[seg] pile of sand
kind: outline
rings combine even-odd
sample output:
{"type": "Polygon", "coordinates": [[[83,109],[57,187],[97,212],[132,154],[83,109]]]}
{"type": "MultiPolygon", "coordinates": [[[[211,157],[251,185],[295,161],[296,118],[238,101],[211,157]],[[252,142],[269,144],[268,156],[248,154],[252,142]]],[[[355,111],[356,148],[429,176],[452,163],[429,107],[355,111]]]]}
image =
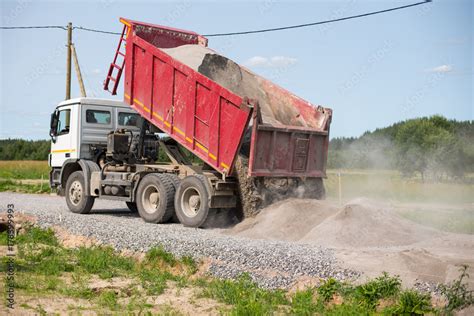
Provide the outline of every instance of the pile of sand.
{"type": "Polygon", "coordinates": [[[255,74],[231,60],[218,54],[209,48],[198,45],[183,45],[175,48],[161,49],[167,54],[218,83],[229,90],[243,98],[245,97],[258,101],[263,122],[276,125],[280,124],[305,127],[311,125],[306,122],[293,104],[290,97],[282,97],[276,98],[272,97],[271,83],[262,77],[255,74]]]}
{"type": "Polygon", "coordinates": [[[438,237],[444,233],[415,223],[403,218],[392,210],[365,199],[354,200],[340,208],[323,201],[296,199],[290,199],[272,205],[264,209],[254,218],[247,219],[233,228],[229,233],[251,238],[294,241],[331,247],[384,247],[409,245],[438,237]]]}
{"type": "Polygon", "coordinates": [[[415,223],[403,218],[391,209],[387,209],[384,205],[379,205],[373,202],[363,199],[357,199],[345,205],[342,209],[319,225],[315,225],[311,231],[301,239],[302,242],[315,243],[335,247],[379,247],[409,245],[439,236],[441,232],[415,223]]]}
{"type": "Polygon", "coordinates": [[[288,199],[274,204],[264,209],[255,217],[246,219],[231,229],[228,233],[250,238],[276,240],[298,241],[305,237],[313,228],[323,222],[337,211],[337,209],[328,205],[321,201],[302,199],[288,199]]]}

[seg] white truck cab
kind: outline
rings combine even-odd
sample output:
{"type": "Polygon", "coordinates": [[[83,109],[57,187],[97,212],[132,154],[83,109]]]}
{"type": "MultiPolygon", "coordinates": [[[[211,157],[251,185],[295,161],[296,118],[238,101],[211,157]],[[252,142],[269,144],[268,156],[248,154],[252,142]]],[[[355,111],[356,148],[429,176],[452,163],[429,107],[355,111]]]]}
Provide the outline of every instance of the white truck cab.
{"type": "Polygon", "coordinates": [[[127,105],[119,101],[90,98],[77,98],[61,102],[56,108],[51,117],[51,127],[50,134],[52,138],[51,147],[51,152],[49,156],[49,165],[53,168],[61,168],[67,159],[85,159],[99,162],[107,145],[107,137],[108,133],[117,129],[125,128],[138,132],[139,130],[138,124],[139,116],[134,110],[127,105]]]}
{"type": "Polygon", "coordinates": [[[52,114],[50,127],[51,145],[51,150],[48,161],[51,168],[50,175],[50,184],[52,188],[58,188],[61,195],[64,186],[64,181],[70,173],[79,168],[79,163],[84,164],[92,162],[100,166],[104,164],[107,145],[107,135],[118,129],[127,129],[137,133],[141,130],[138,126],[140,117],[132,108],[120,101],[94,98],[76,98],[61,102],[52,114]]]}

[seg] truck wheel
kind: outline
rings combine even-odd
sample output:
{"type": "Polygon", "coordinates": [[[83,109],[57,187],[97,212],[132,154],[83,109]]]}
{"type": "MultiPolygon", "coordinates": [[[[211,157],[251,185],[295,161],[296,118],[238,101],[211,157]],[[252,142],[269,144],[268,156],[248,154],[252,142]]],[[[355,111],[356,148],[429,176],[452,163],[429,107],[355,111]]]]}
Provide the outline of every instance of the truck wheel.
{"type": "Polygon", "coordinates": [[[138,211],[137,205],[136,202],[126,202],[126,204],[129,210],[133,213],[137,213],[138,211]]]}
{"type": "Polygon", "coordinates": [[[76,213],[82,214],[86,214],[90,212],[94,203],[95,198],[92,196],[86,194],[85,187],[85,183],[84,176],[82,171],[74,171],[69,177],[66,184],[66,202],[71,212],[76,213]]]}
{"type": "MultiPolygon", "coordinates": [[[[166,174],[166,175],[172,182],[176,192],[177,192],[179,186],[181,182],[181,180],[177,175],[173,174],[166,174]]],[[[172,217],[170,218],[169,222],[172,223],[178,223],[180,222],[178,217],[177,217],[175,209],[173,209],[172,217]]]]}
{"type": "Polygon", "coordinates": [[[209,193],[205,181],[207,181],[204,176],[189,176],[183,179],[176,193],[175,200],[175,208],[176,214],[179,220],[184,226],[193,227],[201,227],[207,219],[209,212],[209,206],[208,202],[209,198],[209,193]]]}
{"type": "Polygon", "coordinates": [[[148,174],[140,181],[137,192],[136,201],[139,215],[144,221],[152,223],[160,223],[165,222],[171,218],[174,210],[173,207],[173,199],[175,194],[175,190],[171,181],[164,174],[148,174]]]}

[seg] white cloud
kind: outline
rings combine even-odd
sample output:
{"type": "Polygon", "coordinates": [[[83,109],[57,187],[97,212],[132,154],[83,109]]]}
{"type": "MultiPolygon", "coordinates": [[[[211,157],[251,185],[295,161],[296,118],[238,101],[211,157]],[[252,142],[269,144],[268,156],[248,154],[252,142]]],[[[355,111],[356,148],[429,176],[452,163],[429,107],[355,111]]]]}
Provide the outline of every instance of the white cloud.
{"type": "Polygon", "coordinates": [[[282,56],[273,56],[268,58],[266,57],[258,56],[254,56],[244,62],[244,65],[248,67],[257,67],[274,68],[285,67],[293,65],[297,63],[297,59],[292,57],[282,56]]]}
{"type": "Polygon", "coordinates": [[[94,74],[100,74],[101,73],[101,69],[97,68],[95,69],[93,69],[92,72],[94,74]]]}
{"type": "Polygon", "coordinates": [[[243,63],[247,66],[250,67],[261,67],[267,65],[268,61],[268,59],[264,57],[259,56],[256,56],[252,57],[243,63]]]}
{"type": "Polygon", "coordinates": [[[439,73],[448,73],[453,71],[453,67],[450,65],[442,65],[428,69],[427,70],[428,72],[439,73]]]}

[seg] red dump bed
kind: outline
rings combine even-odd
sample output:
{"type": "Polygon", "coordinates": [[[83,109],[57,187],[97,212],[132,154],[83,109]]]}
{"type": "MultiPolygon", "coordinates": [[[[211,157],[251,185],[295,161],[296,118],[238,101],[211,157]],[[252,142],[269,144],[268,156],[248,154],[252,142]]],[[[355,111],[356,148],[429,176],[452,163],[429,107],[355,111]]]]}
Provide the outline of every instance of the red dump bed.
{"type": "Polygon", "coordinates": [[[125,81],[124,96],[125,102],[129,104],[144,117],[218,171],[225,174],[229,173],[251,114],[251,109],[243,99],[220,86],[216,83],[185,65],[173,59],[158,48],[167,48],[187,44],[206,45],[206,39],[194,33],[163,27],[157,27],[142,23],[126,20],[122,20],[129,28],[126,40],[125,81]]]}
{"type": "MultiPolygon", "coordinates": [[[[257,102],[249,101],[245,95],[237,95],[205,76],[175,59],[160,49],[190,44],[207,46],[207,39],[193,32],[128,20],[120,19],[125,25],[123,36],[126,43],[124,100],[149,121],[218,171],[224,174],[230,174],[253,110],[252,130],[249,163],[249,176],[324,177],[326,165],[328,145],[328,133],[331,115],[331,110],[314,106],[285,90],[262,78],[264,90],[275,99],[274,108],[265,108],[266,112],[271,111],[278,120],[266,121],[259,110],[257,102]],[[299,124],[292,124],[293,120],[299,124]]],[[[112,72],[114,67],[115,59],[108,76],[113,80],[112,72]]],[[[118,55],[121,55],[119,43],[118,55]]]]}

